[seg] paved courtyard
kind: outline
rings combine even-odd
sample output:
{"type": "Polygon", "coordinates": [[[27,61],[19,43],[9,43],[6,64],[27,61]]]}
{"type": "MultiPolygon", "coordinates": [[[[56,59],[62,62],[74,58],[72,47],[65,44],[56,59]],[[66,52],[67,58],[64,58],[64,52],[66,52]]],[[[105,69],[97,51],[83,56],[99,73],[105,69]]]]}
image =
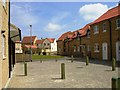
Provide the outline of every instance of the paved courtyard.
{"type": "Polygon", "coordinates": [[[17,63],[14,70],[13,75],[8,86],[8,88],[111,88],[111,79],[114,75],[114,77],[118,77],[118,69],[120,69],[117,66],[116,71],[111,71],[111,67],[109,64],[107,65],[104,64],[106,63],[100,64],[101,62],[97,63],[90,61],[89,65],[87,67],[86,65],[84,61],[84,60],[77,59],[77,61],[74,61],[72,64],[71,61],[67,58],[63,58],[65,59],[58,60],[57,62],[54,60],[45,61],[41,63],[40,61],[27,62],[28,66],[28,76],[24,76],[24,71],[23,63],[17,63]],[[64,80],[61,79],[61,74],[60,69],[61,63],[65,63],[66,73],[66,79],[64,80]]]}

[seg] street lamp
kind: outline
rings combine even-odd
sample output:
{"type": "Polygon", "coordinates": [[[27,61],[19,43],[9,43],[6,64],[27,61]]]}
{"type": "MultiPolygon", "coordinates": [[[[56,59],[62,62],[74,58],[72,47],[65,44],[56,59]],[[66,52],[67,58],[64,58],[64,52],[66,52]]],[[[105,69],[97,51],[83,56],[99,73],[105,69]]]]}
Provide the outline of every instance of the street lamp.
{"type": "Polygon", "coordinates": [[[30,25],[30,60],[32,63],[32,47],[31,49],[32,43],[32,25],[30,25]]]}

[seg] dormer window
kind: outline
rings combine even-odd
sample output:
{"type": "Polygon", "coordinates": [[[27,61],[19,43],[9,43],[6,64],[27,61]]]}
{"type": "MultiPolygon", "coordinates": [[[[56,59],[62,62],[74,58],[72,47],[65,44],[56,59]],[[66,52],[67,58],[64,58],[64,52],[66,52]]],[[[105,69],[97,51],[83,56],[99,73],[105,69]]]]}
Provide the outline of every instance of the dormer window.
{"type": "Polygon", "coordinates": [[[98,26],[96,24],[94,27],[94,34],[98,34],[99,32],[98,26]]]}
{"type": "Polygon", "coordinates": [[[90,31],[88,31],[87,34],[87,38],[90,38],[90,31]]]}

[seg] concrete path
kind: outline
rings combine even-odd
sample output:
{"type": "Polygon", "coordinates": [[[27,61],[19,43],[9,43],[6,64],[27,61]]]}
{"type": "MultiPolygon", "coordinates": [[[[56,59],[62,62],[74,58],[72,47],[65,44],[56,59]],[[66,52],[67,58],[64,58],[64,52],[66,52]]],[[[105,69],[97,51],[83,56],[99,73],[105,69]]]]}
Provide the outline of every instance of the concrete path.
{"type": "Polygon", "coordinates": [[[63,58],[65,59],[60,60],[57,62],[54,61],[56,60],[43,61],[45,62],[40,63],[40,61],[28,62],[28,76],[24,76],[24,71],[23,63],[17,63],[15,67],[15,69],[13,73],[13,76],[8,86],[8,88],[111,88],[111,79],[114,75],[114,77],[118,77],[118,70],[119,68],[117,66],[116,71],[111,71],[111,66],[102,64],[89,63],[89,64],[90,65],[86,66],[85,62],[79,60],[72,63],[71,62],[68,58],[63,58]],[[60,69],[61,63],[65,63],[66,71],[66,79],[64,80],[60,79],[61,77],[60,69]]]}

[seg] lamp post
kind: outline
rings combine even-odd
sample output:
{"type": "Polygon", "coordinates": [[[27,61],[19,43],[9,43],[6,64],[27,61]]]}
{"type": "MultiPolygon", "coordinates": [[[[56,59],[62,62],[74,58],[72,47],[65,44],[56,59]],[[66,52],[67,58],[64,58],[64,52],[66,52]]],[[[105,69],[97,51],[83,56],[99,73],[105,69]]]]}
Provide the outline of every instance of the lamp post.
{"type": "MultiPolygon", "coordinates": [[[[30,25],[30,45],[31,47],[32,45],[32,25],[30,25]]],[[[30,47],[30,60],[32,63],[32,48],[30,47]]]]}

